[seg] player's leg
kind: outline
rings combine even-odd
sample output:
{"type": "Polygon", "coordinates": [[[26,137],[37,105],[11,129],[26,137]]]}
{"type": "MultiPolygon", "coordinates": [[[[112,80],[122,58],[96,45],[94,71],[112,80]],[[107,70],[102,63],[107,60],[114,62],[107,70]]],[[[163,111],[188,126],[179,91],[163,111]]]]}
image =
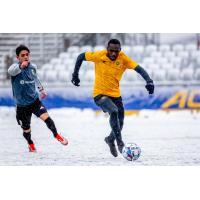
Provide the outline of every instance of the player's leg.
{"type": "Polygon", "coordinates": [[[29,151],[32,152],[36,152],[36,149],[34,143],[31,138],[31,126],[30,128],[31,118],[32,114],[29,108],[27,107],[21,107],[17,106],[16,111],[16,118],[18,123],[21,127],[23,131],[23,135],[28,144],[29,151]]]}
{"type": "Polygon", "coordinates": [[[51,131],[56,139],[64,145],[67,145],[68,143],[67,139],[60,135],[57,131],[57,129],[54,122],[49,115],[45,107],[42,103],[41,101],[37,101],[35,105],[34,106],[33,113],[42,120],[44,121],[47,126],[51,131]]]}
{"type": "Polygon", "coordinates": [[[108,112],[110,116],[109,122],[113,132],[114,132],[115,138],[117,140],[121,140],[121,133],[119,121],[118,114],[118,109],[116,105],[114,104],[110,98],[106,96],[102,96],[99,100],[96,101],[96,104],[100,107],[101,107],[104,112],[108,112]]]}
{"type": "MultiPolygon", "coordinates": [[[[118,116],[120,127],[121,132],[122,132],[124,121],[124,107],[122,102],[122,98],[120,97],[118,98],[112,98],[113,103],[117,106],[118,110],[118,116]]],[[[118,143],[118,148],[121,153],[122,151],[122,149],[124,145],[123,141],[122,143],[123,140],[120,141],[122,142],[118,143]]],[[[112,130],[109,136],[109,139],[110,137],[112,141],[113,140],[115,139],[114,133],[112,130]]],[[[121,136],[122,138],[122,135],[121,136]]]]}
{"type": "MultiPolygon", "coordinates": [[[[124,122],[124,107],[122,102],[122,98],[120,97],[118,98],[113,101],[118,108],[118,115],[120,126],[121,131],[122,131],[124,122]]],[[[114,140],[114,134],[111,130],[110,137],[112,137],[114,140]]]]}
{"type": "Polygon", "coordinates": [[[118,144],[122,143],[121,135],[121,131],[120,126],[118,115],[118,109],[117,107],[112,101],[109,97],[100,95],[101,96],[98,96],[94,99],[96,104],[105,112],[108,112],[110,116],[109,123],[110,121],[110,124],[113,134],[114,137],[110,136],[112,137],[109,136],[105,138],[106,143],[109,145],[112,155],[116,157],[117,155],[117,153],[114,142],[115,138],[118,144]]]}
{"type": "Polygon", "coordinates": [[[28,147],[30,152],[36,152],[36,148],[34,143],[33,142],[31,138],[31,128],[29,129],[23,129],[23,135],[25,139],[26,139],[28,143],[28,147]]]}
{"type": "MultiPolygon", "coordinates": [[[[118,108],[118,116],[120,127],[121,132],[122,133],[123,126],[124,122],[124,109],[122,101],[122,98],[120,97],[116,99],[115,100],[115,104],[118,108]]],[[[124,146],[124,144],[123,140],[120,140],[122,141],[116,144],[118,144],[118,148],[120,152],[121,154],[122,152],[122,150],[124,146]]],[[[121,138],[122,138],[122,134],[121,134],[121,138]]]]}
{"type": "Polygon", "coordinates": [[[121,131],[122,131],[124,122],[124,108],[123,104],[122,99],[120,96],[119,98],[115,99],[115,104],[118,108],[118,115],[120,126],[121,131]]]}

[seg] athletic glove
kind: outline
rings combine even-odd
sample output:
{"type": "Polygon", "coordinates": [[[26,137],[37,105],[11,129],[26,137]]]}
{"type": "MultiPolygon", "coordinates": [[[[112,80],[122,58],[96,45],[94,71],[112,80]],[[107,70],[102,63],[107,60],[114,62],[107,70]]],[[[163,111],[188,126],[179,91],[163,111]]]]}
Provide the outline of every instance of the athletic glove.
{"type": "Polygon", "coordinates": [[[149,94],[153,94],[154,92],[154,84],[152,80],[150,81],[148,81],[145,87],[149,93],[149,94]]]}
{"type": "Polygon", "coordinates": [[[72,84],[74,84],[76,86],[80,86],[79,82],[80,84],[80,80],[79,77],[77,73],[73,73],[72,76],[72,81],[71,79],[72,84]]]}

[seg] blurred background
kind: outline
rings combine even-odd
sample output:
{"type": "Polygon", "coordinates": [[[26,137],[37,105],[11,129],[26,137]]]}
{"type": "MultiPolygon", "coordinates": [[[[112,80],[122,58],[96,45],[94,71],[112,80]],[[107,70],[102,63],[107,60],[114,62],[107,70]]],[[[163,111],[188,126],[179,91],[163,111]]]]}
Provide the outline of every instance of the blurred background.
{"type": "Polygon", "coordinates": [[[15,105],[12,100],[10,78],[7,72],[8,67],[14,62],[16,62],[15,50],[18,45],[23,44],[27,45],[31,51],[31,61],[38,65],[38,75],[42,83],[49,90],[49,97],[46,101],[47,107],[67,107],[90,108],[97,109],[92,100],[92,89],[94,78],[94,65],[90,62],[83,62],[80,72],[81,88],[75,88],[71,83],[71,77],[77,57],[80,53],[88,51],[96,51],[105,49],[108,41],[112,38],[116,38],[120,40],[122,45],[122,50],[129,56],[147,70],[154,81],[156,87],[154,96],[149,97],[144,88],[145,84],[144,80],[133,70],[127,70],[124,75],[121,82],[121,91],[126,103],[126,110],[155,109],[196,109],[200,108],[200,93],[198,90],[200,83],[200,34],[198,33],[139,33],[0,33],[0,105],[9,106],[15,105]]]}

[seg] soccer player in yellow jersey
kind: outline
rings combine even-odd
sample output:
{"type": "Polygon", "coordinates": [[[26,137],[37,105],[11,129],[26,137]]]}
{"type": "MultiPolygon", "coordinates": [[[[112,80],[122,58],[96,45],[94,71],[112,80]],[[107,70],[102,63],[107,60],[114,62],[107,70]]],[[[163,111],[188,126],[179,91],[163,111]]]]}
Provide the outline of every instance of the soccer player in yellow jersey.
{"type": "Polygon", "coordinates": [[[147,84],[145,86],[149,93],[149,94],[153,94],[154,90],[154,85],[152,80],[149,76],[147,72],[136,62],[131,59],[121,51],[121,45],[119,40],[115,39],[111,39],[108,43],[106,50],[99,51],[95,52],[88,52],[82,53],[78,56],[72,76],[72,83],[76,86],[80,86],[79,83],[80,83],[79,74],[80,67],[83,61],[91,61],[95,63],[95,81],[93,93],[93,97],[95,102],[104,112],[108,112],[110,116],[109,122],[112,130],[109,136],[105,138],[105,142],[108,144],[111,153],[114,157],[118,156],[117,150],[115,144],[115,140],[116,140],[119,152],[121,153],[124,146],[124,143],[122,139],[121,132],[123,127],[124,117],[124,109],[120,92],[119,83],[123,74],[126,69],[133,69],[141,75],[145,80],[147,84]]]}

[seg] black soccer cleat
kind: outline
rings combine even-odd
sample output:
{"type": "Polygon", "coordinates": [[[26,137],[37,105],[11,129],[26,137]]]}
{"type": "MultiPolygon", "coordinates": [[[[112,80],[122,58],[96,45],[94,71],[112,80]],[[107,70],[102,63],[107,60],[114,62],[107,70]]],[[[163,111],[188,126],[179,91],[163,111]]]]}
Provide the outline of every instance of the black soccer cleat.
{"type": "Polygon", "coordinates": [[[111,154],[115,157],[119,156],[118,155],[116,147],[114,143],[114,140],[113,142],[109,141],[109,138],[107,137],[105,137],[104,141],[107,143],[110,149],[111,154]]]}
{"type": "Polygon", "coordinates": [[[124,142],[122,141],[118,142],[117,143],[119,152],[122,153],[122,150],[124,146],[124,142]]]}

